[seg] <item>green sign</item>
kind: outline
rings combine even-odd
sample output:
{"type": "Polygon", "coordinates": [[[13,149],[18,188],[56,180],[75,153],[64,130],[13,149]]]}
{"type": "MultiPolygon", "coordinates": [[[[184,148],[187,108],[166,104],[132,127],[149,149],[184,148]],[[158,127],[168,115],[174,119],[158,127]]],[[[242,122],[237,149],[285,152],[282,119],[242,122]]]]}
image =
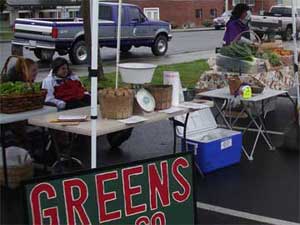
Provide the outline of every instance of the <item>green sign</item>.
{"type": "Polygon", "coordinates": [[[139,225],[194,224],[195,212],[195,207],[193,191],[193,155],[189,152],[168,156],[111,167],[92,170],[35,181],[25,184],[25,189],[27,202],[28,224],[70,224],[100,224],[117,225],[121,224],[132,225],[139,225]]]}

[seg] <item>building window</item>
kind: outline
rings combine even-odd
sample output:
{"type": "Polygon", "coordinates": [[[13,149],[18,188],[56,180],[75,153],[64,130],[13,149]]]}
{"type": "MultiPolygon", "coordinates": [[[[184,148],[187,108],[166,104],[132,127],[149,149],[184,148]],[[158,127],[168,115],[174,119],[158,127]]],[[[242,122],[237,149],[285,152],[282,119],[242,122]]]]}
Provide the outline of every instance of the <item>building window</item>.
{"type": "Polygon", "coordinates": [[[195,17],[201,19],[202,19],[203,15],[203,10],[201,9],[196,9],[195,12],[195,17]]]}
{"type": "Polygon", "coordinates": [[[233,0],[233,6],[234,6],[240,3],[244,3],[250,6],[251,7],[255,6],[255,0],[233,0]]]}
{"type": "Polygon", "coordinates": [[[212,18],[216,18],[217,16],[217,9],[213,8],[215,9],[211,9],[210,11],[210,15],[212,18]]]}
{"type": "Polygon", "coordinates": [[[148,19],[155,20],[160,20],[160,13],[159,8],[144,8],[144,10],[143,10],[145,15],[148,19]]]}

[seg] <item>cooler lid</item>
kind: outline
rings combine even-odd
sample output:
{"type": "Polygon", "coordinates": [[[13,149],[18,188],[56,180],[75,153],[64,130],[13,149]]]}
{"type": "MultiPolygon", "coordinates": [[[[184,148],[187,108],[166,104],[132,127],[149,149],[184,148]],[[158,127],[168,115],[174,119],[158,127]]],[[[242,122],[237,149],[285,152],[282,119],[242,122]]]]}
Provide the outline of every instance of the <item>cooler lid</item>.
{"type": "MultiPolygon", "coordinates": [[[[187,125],[187,136],[193,135],[194,134],[203,132],[217,128],[217,124],[215,120],[214,116],[211,111],[210,108],[206,108],[192,113],[190,113],[187,125]]],[[[177,127],[176,131],[178,136],[183,137],[183,131],[184,131],[183,127],[177,127]]],[[[177,120],[183,122],[185,121],[186,115],[181,115],[183,116],[178,116],[174,118],[177,120]]]]}

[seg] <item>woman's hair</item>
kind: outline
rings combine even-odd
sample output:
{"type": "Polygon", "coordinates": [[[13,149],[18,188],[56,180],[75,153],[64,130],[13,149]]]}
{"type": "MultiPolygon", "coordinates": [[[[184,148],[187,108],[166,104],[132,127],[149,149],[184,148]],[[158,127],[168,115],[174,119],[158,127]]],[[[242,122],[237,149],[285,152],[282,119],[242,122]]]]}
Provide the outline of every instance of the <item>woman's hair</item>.
{"type": "Polygon", "coordinates": [[[37,63],[33,60],[29,58],[19,58],[16,62],[15,69],[16,73],[20,76],[23,81],[27,80],[26,73],[29,73],[29,70],[31,66],[36,64],[37,63]]]}
{"type": "Polygon", "coordinates": [[[52,70],[53,74],[57,74],[58,71],[61,66],[66,65],[67,65],[68,71],[69,69],[69,64],[67,60],[61,57],[57,57],[59,58],[54,59],[51,66],[52,66],[52,70]]]}
{"type": "Polygon", "coordinates": [[[248,11],[249,9],[250,11],[250,7],[246,4],[242,3],[238,4],[234,7],[234,8],[232,12],[231,20],[232,19],[239,19],[243,13],[248,11]]]}
{"type": "Polygon", "coordinates": [[[17,73],[21,74],[25,71],[23,71],[23,67],[24,63],[26,65],[28,69],[33,65],[37,63],[33,60],[29,58],[24,58],[26,59],[20,58],[16,61],[16,67],[15,65],[16,71],[17,73]]]}

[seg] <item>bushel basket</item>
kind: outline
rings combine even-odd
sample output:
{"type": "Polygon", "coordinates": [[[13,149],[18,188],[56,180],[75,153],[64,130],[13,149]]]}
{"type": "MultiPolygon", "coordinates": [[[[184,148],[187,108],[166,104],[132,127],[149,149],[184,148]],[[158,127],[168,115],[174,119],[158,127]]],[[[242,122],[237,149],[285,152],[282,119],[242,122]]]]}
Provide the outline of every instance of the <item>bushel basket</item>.
{"type": "Polygon", "coordinates": [[[148,85],[147,88],[154,98],[155,100],[156,105],[155,109],[158,110],[162,110],[170,108],[172,103],[172,89],[173,91],[172,85],[148,85]]]}
{"type": "Polygon", "coordinates": [[[125,119],[131,117],[133,113],[133,107],[134,97],[133,90],[128,89],[124,88],[120,88],[118,89],[105,89],[100,91],[99,93],[100,107],[102,118],[107,119],[125,119]]]}
{"type": "Polygon", "coordinates": [[[25,62],[23,58],[18,56],[10,56],[6,61],[4,66],[1,72],[1,77],[3,77],[7,72],[8,65],[10,61],[12,58],[16,58],[21,61],[21,67],[23,72],[26,76],[26,82],[29,88],[33,89],[31,93],[21,94],[9,94],[5,95],[1,93],[0,94],[0,113],[4,113],[9,114],[23,112],[42,108],[46,94],[46,90],[42,90],[38,92],[35,92],[32,83],[31,79],[29,77],[29,72],[25,62]]]}
{"type": "MultiPolygon", "coordinates": [[[[8,187],[11,188],[16,188],[24,181],[32,178],[34,173],[32,160],[28,152],[24,149],[18,147],[12,146],[7,148],[6,148],[7,170],[7,175],[8,181],[7,179],[8,187]]],[[[1,158],[0,169],[0,185],[5,185],[4,170],[2,162],[2,153],[3,149],[0,147],[1,158]]]]}

